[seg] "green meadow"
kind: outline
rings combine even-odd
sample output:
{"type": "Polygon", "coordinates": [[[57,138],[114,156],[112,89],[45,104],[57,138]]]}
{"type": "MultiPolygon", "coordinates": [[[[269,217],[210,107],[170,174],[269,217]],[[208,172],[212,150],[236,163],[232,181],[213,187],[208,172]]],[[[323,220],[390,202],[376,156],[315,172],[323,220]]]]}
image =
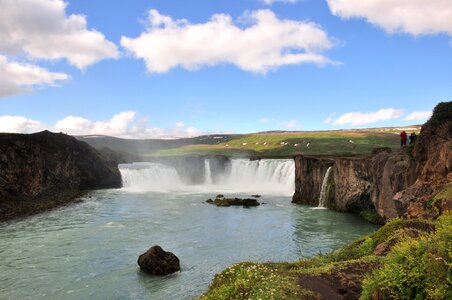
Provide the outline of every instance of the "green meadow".
{"type": "Polygon", "coordinates": [[[199,144],[185,145],[180,147],[168,149],[161,149],[154,152],[148,153],[148,155],[158,156],[193,155],[207,155],[214,154],[230,156],[280,157],[291,156],[299,154],[310,155],[357,155],[370,154],[372,150],[378,147],[387,147],[395,149],[400,148],[398,132],[389,131],[387,132],[379,132],[375,130],[367,131],[335,131],[313,132],[286,132],[262,133],[234,136],[227,140],[211,144],[199,144]]]}

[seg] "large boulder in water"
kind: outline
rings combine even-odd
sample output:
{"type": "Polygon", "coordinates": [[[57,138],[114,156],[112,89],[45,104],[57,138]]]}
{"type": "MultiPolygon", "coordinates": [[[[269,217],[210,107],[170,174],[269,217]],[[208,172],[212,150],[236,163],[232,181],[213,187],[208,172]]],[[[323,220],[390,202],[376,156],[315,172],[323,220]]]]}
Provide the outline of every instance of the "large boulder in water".
{"type": "Polygon", "coordinates": [[[176,272],[180,270],[180,265],[178,257],[172,253],[164,251],[160,246],[157,245],[152,247],[144,253],[140,255],[137,262],[141,270],[152,275],[162,276],[170,274],[176,272]]]}

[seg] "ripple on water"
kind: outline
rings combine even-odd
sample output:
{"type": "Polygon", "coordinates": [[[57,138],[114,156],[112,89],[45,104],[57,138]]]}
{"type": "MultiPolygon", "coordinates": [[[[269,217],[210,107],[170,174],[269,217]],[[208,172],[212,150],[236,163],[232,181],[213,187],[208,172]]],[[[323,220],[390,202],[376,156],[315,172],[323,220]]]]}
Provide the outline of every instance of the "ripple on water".
{"type": "Polygon", "coordinates": [[[170,195],[150,193],[132,194],[122,191],[99,191],[80,203],[23,220],[0,225],[0,295],[8,299],[29,299],[42,296],[53,299],[191,299],[206,290],[214,275],[233,263],[249,260],[262,261],[292,261],[328,250],[375,230],[376,227],[363,222],[351,215],[322,210],[314,211],[307,207],[291,205],[289,197],[265,197],[266,204],[252,209],[235,208],[220,208],[201,204],[213,194],[177,194],[170,195]],[[141,273],[136,263],[137,257],[155,243],[176,254],[181,260],[182,272],[161,278],[151,277],[141,273]]]}

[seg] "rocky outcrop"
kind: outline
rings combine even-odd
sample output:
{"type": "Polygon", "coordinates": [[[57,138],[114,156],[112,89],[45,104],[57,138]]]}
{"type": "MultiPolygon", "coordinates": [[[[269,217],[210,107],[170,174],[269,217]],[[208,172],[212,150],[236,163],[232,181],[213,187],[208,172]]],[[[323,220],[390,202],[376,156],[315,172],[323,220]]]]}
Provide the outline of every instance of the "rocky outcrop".
{"type": "Polygon", "coordinates": [[[5,220],[13,217],[36,212],[40,210],[73,200],[74,196],[85,190],[108,188],[117,188],[121,186],[121,177],[115,161],[108,160],[104,156],[87,144],[64,134],[57,134],[46,131],[34,134],[0,134],[0,219],[5,220]],[[57,204],[53,205],[52,201],[57,204]]]}
{"type": "Polygon", "coordinates": [[[144,253],[140,255],[137,262],[141,270],[149,274],[158,276],[162,276],[166,275],[171,274],[180,270],[180,265],[179,258],[171,252],[167,252],[163,250],[160,246],[157,245],[152,247],[144,253]]]}
{"type": "Polygon", "coordinates": [[[218,195],[215,200],[209,199],[205,202],[210,204],[214,204],[218,207],[242,206],[246,208],[258,206],[261,204],[255,199],[249,198],[244,199],[238,198],[227,198],[222,195],[218,195]]]}
{"type": "MultiPolygon", "coordinates": [[[[333,166],[335,160],[324,158],[319,158],[303,156],[297,156],[295,159],[295,193],[293,197],[293,203],[305,204],[310,205],[317,206],[319,202],[319,198],[324,177],[329,167],[333,166]]],[[[327,203],[331,203],[332,199],[334,199],[334,189],[330,189],[330,193],[327,197],[327,203]]],[[[330,184],[334,184],[331,181],[330,184]]]]}
{"type": "Polygon", "coordinates": [[[452,181],[452,102],[439,104],[435,109],[433,116],[423,127],[420,135],[415,145],[393,152],[389,149],[379,149],[370,156],[354,157],[338,157],[332,158],[295,156],[296,178],[296,190],[292,202],[313,205],[317,205],[324,174],[329,166],[333,165],[333,177],[330,183],[330,191],[328,196],[327,207],[341,211],[358,212],[371,209],[375,209],[378,215],[385,220],[401,217],[413,218],[418,217],[433,218],[452,206],[452,200],[445,196],[435,203],[431,203],[433,196],[442,190],[446,185],[452,181]]]}

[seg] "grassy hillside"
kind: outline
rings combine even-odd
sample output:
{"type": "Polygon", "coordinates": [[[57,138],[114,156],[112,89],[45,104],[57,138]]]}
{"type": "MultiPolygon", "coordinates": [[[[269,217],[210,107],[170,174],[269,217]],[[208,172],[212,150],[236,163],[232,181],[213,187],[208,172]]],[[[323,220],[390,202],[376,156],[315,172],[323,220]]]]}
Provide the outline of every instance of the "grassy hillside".
{"type": "MultiPolygon", "coordinates": [[[[320,155],[348,155],[369,154],[376,147],[388,147],[396,149],[399,147],[399,134],[402,128],[380,128],[376,129],[345,130],[329,131],[305,132],[268,132],[239,135],[224,135],[224,134],[204,136],[193,138],[166,140],[131,140],[97,136],[78,137],[82,140],[99,149],[106,147],[116,151],[120,151],[147,156],[205,155],[216,154],[230,156],[263,157],[271,157],[292,156],[297,154],[320,155]]],[[[408,132],[414,131],[419,132],[420,126],[412,126],[404,129],[408,132]]]]}

